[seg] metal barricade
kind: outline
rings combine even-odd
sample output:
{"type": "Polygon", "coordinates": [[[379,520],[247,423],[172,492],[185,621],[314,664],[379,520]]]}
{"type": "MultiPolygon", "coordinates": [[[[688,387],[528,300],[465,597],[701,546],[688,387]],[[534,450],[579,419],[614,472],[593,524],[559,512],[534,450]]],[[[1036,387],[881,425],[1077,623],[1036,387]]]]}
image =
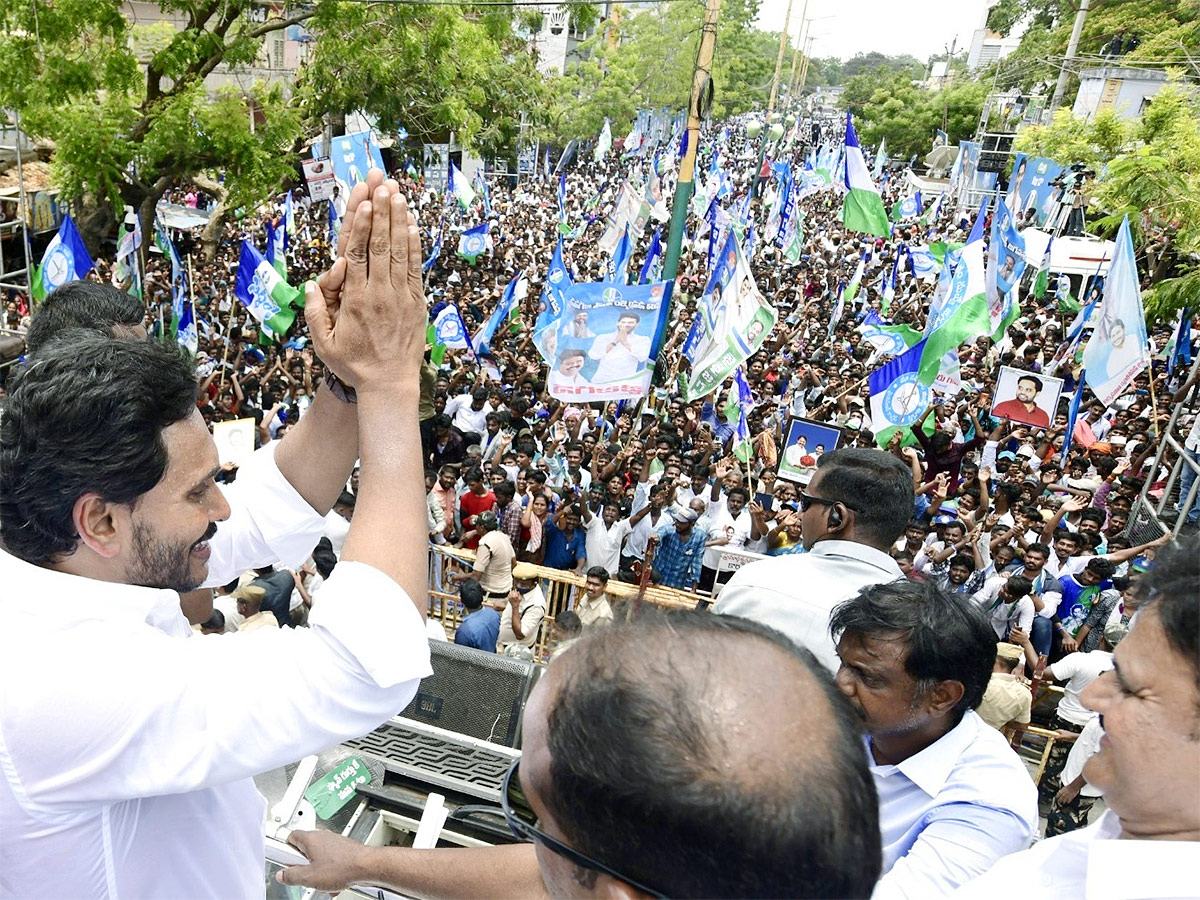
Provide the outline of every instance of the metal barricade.
{"type": "MultiPolygon", "coordinates": [[[[429,558],[429,618],[440,623],[451,640],[462,618],[462,609],[455,587],[449,578],[452,573],[470,571],[474,558],[474,552],[466,549],[431,544],[429,558]]],[[[535,565],[546,600],[546,613],[534,650],[536,660],[545,661],[549,655],[550,628],[557,615],[573,606],[573,602],[582,592],[586,578],[581,574],[535,565]]],[[[664,609],[693,610],[707,606],[700,602],[711,599],[691,592],[648,584],[644,597],[645,602],[664,609]]],[[[610,579],[605,590],[617,616],[623,615],[626,603],[631,602],[638,593],[638,586],[610,579]]]]}
{"type": "MultiPolygon", "coordinates": [[[[1131,513],[1126,536],[1135,543],[1151,540],[1168,531],[1178,534],[1185,521],[1187,511],[1192,507],[1200,490],[1200,454],[1189,454],[1183,446],[1184,434],[1179,426],[1182,415],[1200,415],[1200,388],[1194,388],[1182,403],[1173,403],[1171,415],[1145,477],[1145,483],[1131,513]],[[1181,476],[1187,468],[1195,476],[1185,496],[1181,496],[1181,476]],[[1177,504],[1179,511],[1172,525],[1168,523],[1174,513],[1172,507],[1177,504]],[[1157,494],[1157,485],[1161,485],[1161,494],[1157,494]],[[1172,458],[1167,463],[1168,449],[1172,458]]],[[[1200,367],[1199,356],[1188,374],[1189,379],[1200,367]]]]}

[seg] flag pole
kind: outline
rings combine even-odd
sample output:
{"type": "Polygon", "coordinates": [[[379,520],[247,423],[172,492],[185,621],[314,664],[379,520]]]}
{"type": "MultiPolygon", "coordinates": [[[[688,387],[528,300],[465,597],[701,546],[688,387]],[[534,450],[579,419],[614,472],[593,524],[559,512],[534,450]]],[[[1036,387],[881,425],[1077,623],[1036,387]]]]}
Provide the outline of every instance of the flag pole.
{"type": "Polygon", "coordinates": [[[1158,421],[1158,412],[1154,382],[1153,359],[1149,351],[1149,345],[1147,342],[1147,354],[1149,390],[1151,400],[1153,417],[1151,421],[1155,437],[1159,437],[1160,431],[1158,421]]]}
{"type": "Polygon", "coordinates": [[[712,92],[711,72],[721,0],[706,0],[700,45],[694,70],[691,100],[689,106],[686,133],[687,144],[676,181],[669,235],[662,275],[663,280],[670,281],[676,277],[687,213],[694,190],[694,172],[699,140],[701,120],[707,116],[711,106],[712,92]]]}

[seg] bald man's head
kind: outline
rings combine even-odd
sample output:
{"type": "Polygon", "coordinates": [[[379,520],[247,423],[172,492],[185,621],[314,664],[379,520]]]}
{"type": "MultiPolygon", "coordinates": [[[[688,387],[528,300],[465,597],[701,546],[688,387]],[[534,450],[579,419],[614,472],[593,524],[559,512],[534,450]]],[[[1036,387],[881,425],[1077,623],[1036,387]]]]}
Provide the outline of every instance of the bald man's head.
{"type": "Polygon", "coordinates": [[[623,874],[670,896],[752,896],[867,897],[879,875],[880,843],[876,797],[854,715],[813,657],[773,630],[745,620],[699,613],[655,614],[592,632],[560,657],[548,674],[547,720],[544,732],[550,777],[541,779],[543,802],[572,845],[623,874]]]}

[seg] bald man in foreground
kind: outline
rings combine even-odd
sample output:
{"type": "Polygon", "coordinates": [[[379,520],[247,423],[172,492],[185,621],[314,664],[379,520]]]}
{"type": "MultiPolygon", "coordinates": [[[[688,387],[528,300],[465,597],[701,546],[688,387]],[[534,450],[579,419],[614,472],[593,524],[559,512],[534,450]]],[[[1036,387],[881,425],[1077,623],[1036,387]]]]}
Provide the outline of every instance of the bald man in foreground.
{"type": "Polygon", "coordinates": [[[477,849],[417,850],[367,847],[326,832],[293,832],[290,840],[311,862],[282,871],[281,881],[335,891],[354,883],[385,884],[414,897],[470,897],[717,896],[869,897],[880,871],[881,853],[876,797],[852,712],[815,659],[777,632],[747,620],[705,613],[650,614],[589,633],[554,661],[533,692],[525,709],[523,758],[510,770],[503,794],[504,814],[513,833],[529,843],[477,849]]]}

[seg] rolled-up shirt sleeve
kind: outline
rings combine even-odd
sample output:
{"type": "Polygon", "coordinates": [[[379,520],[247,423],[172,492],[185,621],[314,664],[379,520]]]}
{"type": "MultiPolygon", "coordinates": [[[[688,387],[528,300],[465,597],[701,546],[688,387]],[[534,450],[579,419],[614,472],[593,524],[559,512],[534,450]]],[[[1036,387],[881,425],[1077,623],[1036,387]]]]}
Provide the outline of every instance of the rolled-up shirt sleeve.
{"type": "Polygon", "coordinates": [[[248,633],[189,639],[172,638],[149,626],[135,627],[98,618],[54,633],[56,656],[65,662],[25,691],[3,690],[3,712],[13,726],[3,737],[10,784],[29,813],[52,821],[123,800],[190,791],[234,781],[295,761],[372,730],[408,705],[420,681],[431,672],[424,621],[411,600],[393,580],[365,563],[341,562],[313,604],[309,628],[262,629],[248,633]],[[21,728],[21,721],[36,722],[38,727],[21,728]],[[53,704],[56,715],[46,716],[46,705],[53,704]]]}
{"type": "Polygon", "coordinates": [[[236,481],[221,488],[230,506],[230,518],[217,524],[217,530],[210,542],[209,574],[203,586],[214,587],[227,583],[248,570],[278,563],[293,569],[298,568],[311,553],[323,534],[325,521],[304,499],[283,475],[274,460],[274,449],[278,442],[273,441],[254,453],[249,462],[240,468],[236,481]]]}

